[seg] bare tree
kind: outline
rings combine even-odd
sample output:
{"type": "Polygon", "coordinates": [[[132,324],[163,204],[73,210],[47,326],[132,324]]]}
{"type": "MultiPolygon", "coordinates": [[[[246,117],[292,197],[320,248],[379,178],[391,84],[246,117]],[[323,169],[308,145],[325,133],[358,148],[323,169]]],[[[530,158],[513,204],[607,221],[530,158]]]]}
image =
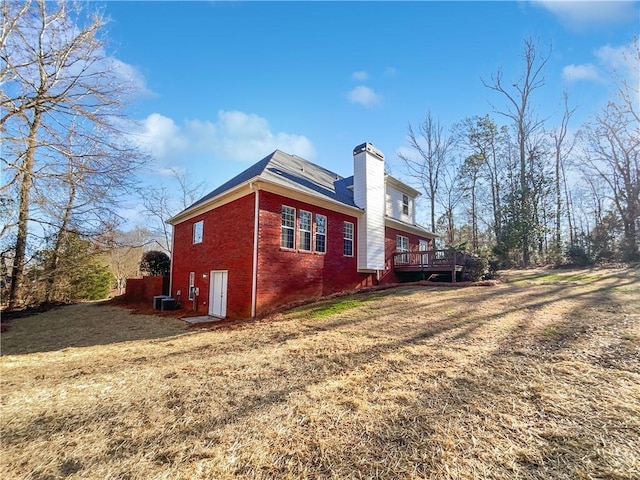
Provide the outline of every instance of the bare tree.
{"type": "Polygon", "coordinates": [[[160,248],[169,253],[172,251],[171,228],[166,222],[169,218],[193,204],[198,199],[202,197],[206,188],[206,182],[202,180],[196,180],[186,171],[171,169],[171,174],[167,181],[155,187],[141,189],[139,193],[144,211],[147,220],[146,224],[152,233],[156,237],[155,242],[160,248]]]}
{"type": "Polygon", "coordinates": [[[144,227],[139,226],[125,232],[119,231],[111,232],[101,238],[101,245],[104,251],[102,255],[107,265],[113,274],[119,294],[124,293],[127,278],[137,278],[140,274],[140,262],[145,249],[150,243],[151,233],[144,227]]]}
{"type": "Polygon", "coordinates": [[[20,303],[28,239],[36,231],[43,233],[42,225],[51,227],[57,235],[63,235],[75,221],[74,231],[79,233],[78,226],[102,210],[109,199],[113,201],[129,184],[130,174],[145,157],[126,140],[127,124],[123,113],[123,101],[134,84],[121,73],[120,64],[107,56],[100,35],[106,21],[98,14],[86,18],[80,4],[56,3],[40,0],[30,0],[25,3],[15,2],[2,2],[2,69],[0,73],[3,82],[0,123],[4,146],[2,159],[7,180],[0,190],[1,195],[15,196],[17,205],[14,251],[8,304],[13,307],[20,303]],[[60,196],[52,203],[52,191],[60,196]],[[32,228],[35,223],[41,224],[40,228],[32,228]]]}
{"type": "Polygon", "coordinates": [[[468,193],[469,201],[469,213],[471,220],[471,237],[472,251],[477,253],[478,247],[478,205],[477,196],[480,173],[484,160],[479,154],[473,154],[466,157],[461,169],[461,180],[462,188],[468,193]]]}
{"type": "Polygon", "coordinates": [[[448,246],[453,246],[456,242],[456,227],[455,218],[457,209],[464,196],[464,189],[460,172],[460,166],[455,164],[452,160],[443,171],[441,177],[441,185],[440,192],[438,196],[438,202],[443,212],[443,217],[445,224],[446,237],[448,246]]]}
{"type": "MultiPolygon", "coordinates": [[[[616,97],[607,103],[599,114],[584,128],[583,133],[586,144],[582,154],[582,159],[592,173],[600,177],[608,186],[610,198],[623,225],[624,233],[623,253],[626,260],[635,260],[639,259],[637,231],[640,215],[640,114],[638,110],[639,88],[637,82],[628,82],[624,79],[616,78],[618,88],[616,97]]],[[[631,57],[631,62],[636,68],[640,67],[640,47],[637,37],[628,53],[631,57]]]]}
{"type": "Polygon", "coordinates": [[[532,103],[532,95],[544,85],[543,71],[550,57],[550,53],[540,57],[538,54],[536,45],[532,39],[525,39],[523,57],[525,63],[523,75],[515,82],[505,86],[502,70],[492,75],[490,84],[483,80],[484,86],[501,94],[507,101],[506,109],[498,109],[496,112],[512,120],[516,135],[519,163],[519,209],[516,220],[521,223],[519,230],[522,235],[522,262],[525,267],[529,265],[531,234],[528,224],[531,220],[531,189],[528,180],[528,160],[530,151],[527,146],[532,136],[540,129],[542,122],[534,114],[532,103]]]}
{"type": "Polygon", "coordinates": [[[483,117],[470,117],[466,118],[455,126],[457,144],[466,148],[467,156],[461,171],[465,186],[470,195],[472,242],[474,250],[478,248],[478,205],[476,193],[480,182],[487,182],[490,195],[491,227],[496,238],[500,238],[502,221],[502,191],[505,186],[506,160],[506,148],[508,144],[508,137],[506,127],[499,129],[492,119],[487,115],[483,117]]]}
{"type": "MultiPolygon", "coordinates": [[[[563,185],[566,186],[565,170],[566,170],[565,164],[575,145],[575,139],[568,144],[566,144],[569,122],[577,108],[569,108],[568,94],[565,90],[563,94],[564,111],[560,126],[556,129],[550,132],[553,143],[554,157],[554,183],[555,205],[555,216],[554,247],[558,255],[562,247],[561,234],[561,230],[563,211],[563,185]]],[[[571,220],[569,220],[569,231],[571,239],[571,220]]]]}
{"type": "Polygon", "coordinates": [[[429,111],[424,120],[418,127],[417,135],[409,123],[408,132],[408,142],[411,149],[411,155],[399,151],[398,156],[403,162],[410,176],[421,189],[430,203],[431,225],[432,232],[436,230],[436,208],[437,198],[442,182],[442,173],[447,167],[448,162],[450,161],[449,154],[452,144],[452,139],[445,133],[444,128],[433,117],[429,111]]]}

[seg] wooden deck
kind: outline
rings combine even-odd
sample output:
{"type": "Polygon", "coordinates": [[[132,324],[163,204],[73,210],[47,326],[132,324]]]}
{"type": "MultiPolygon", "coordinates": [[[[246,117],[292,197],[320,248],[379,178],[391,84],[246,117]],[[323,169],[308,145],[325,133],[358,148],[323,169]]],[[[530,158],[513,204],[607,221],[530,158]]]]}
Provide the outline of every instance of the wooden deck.
{"type": "Polygon", "coordinates": [[[423,273],[423,278],[427,278],[433,274],[451,274],[452,282],[456,282],[456,272],[463,272],[465,261],[467,254],[453,249],[440,249],[438,250],[415,251],[409,252],[397,252],[393,254],[393,266],[396,272],[402,272],[423,273]]]}

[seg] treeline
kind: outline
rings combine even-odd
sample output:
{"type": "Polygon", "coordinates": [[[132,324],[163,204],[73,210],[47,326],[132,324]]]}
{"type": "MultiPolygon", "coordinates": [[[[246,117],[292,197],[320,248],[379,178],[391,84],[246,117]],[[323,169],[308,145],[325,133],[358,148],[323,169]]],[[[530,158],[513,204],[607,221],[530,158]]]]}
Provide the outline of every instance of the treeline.
{"type": "MultiPolygon", "coordinates": [[[[168,275],[170,270],[170,257],[166,252],[152,249],[157,244],[154,240],[154,234],[146,228],[138,227],[126,232],[110,232],[96,239],[88,239],[78,232],[70,231],[63,235],[59,245],[55,247],[45,245],[33,253],[25,270],[21,300],[22,305],[37,305],[45,303],[68,303],[80,300],[97,300],[125,293],[127,278],[138,278],[143,275],[168,275]],[[51,268],[53,254],[58,257],[55,269],[51,268]]],[[[8,270],[2,262],[0,275],[3,279],[8,277],[8,270]]],[[[7,284],[2,284],[2,294],[4,298],[8,291],[7,284]]]]}
{"type": "Polygon", "coordinates": [[[181,201],[174,201],[166,187],[142,188],[138,180],[150,158],[131,134],[137,130],[126,109],[141,87],[118,60],[107,55],[106,20],[94,5],[40,0],[29,0],[25,2],[0,2],[2,25],[0,36],[0,131],[2,135],[3,184],[0,189],[0,289],[2,306],[17,308],[27,304],[103,298],[113,288],[122,293],[126,278],[141,274],[141,262],[146,251],[158,250],[170,253],[170,236],[164,221],[198,195],[203,184],[192,185],[184,173],[174,172],[174,179],[180,186],[181,201]],[[138,199],[146,213],[142,226],[127,232],[122,231],[120,213],[131,199],[138,199]]]}
{"type": "MultiPolygon", "coordinates": [[[[538,264],[591,264],[597,262],[638,262],[638,232],[640,228],[640,128],[638,83],[621,74],[611,79],[617,90],[607,103],[587,122],[579,127],[570,124],[577,107],[571,107],[567,91],[557,93],[565,108],[558,124],[553,126],[538,117],[537,95],[544,83],[544,71],[551,53],[540,55],[538,46],[531,40],[525,40],[523,53],[524,69],[516,83],[505,81],[500,71],[482,83],[502,101],[496,113],[502,124],[489,115],[469,117],[447,129],[429,112],[421,123],[408,129],[409,150],[398,152],[407,174],[424,195],[430,211],[430,229],[440,234],[444,243],[489,257],[500,268],[538,264]]],[[[635,68],[630,77],[637,79],[640,51],[637,37],[626,51],[627,62],[635,68]]]]}
{"type": "MultiPolygon", "coordinates": [[[[137,83],[119,61],[107,55],[106,21],[93,4],[28,0],[24,2],[1,2],[2,29],[0,33],[0,129],[2,145],[3,184],[0,188],[0,277],[3,305],[16,309],[27,303],[104,297],[107,286],[123,291],[125,278],[139,274],[141,257],[149,249],[170,253],[171,239],[165,220],[197,199],[205,187],[182,172],[174,172],[171,187],[164,185],[141,190],[137,180],[150,158],[133,139],[136,126],[125,110],[136,92],[137,83]],[[124,199],[138,198],[144,212],[141,228],[122,232],[124,199]]],[[[528,39],[524,44],[522,76],[515,83],[505,82],[500,71],[483,83],[502,101],[495,111],[500,121],[487,115],[466,118],[447,130],[429,113],[421,124],[409,128],[410,150],[401,155],[405,168],[430,204],[430,228],[441,234],[447,246],[467,245],[467,249],[493,258],[501,267],[573,261],[637,261],[640,205],[638,83],[615,77],[616,93],[604,107],[573,136],[571,121],[575,110],[566,94],[559,92],[565,106],[561,122],[553,127],[536,116],[538,91],[544,84],[544,70],[550,54],[540,55],[535,44],[528,39]]],[[[627,52],[630,64],[640,64],[637,38],[627,52]]]]}

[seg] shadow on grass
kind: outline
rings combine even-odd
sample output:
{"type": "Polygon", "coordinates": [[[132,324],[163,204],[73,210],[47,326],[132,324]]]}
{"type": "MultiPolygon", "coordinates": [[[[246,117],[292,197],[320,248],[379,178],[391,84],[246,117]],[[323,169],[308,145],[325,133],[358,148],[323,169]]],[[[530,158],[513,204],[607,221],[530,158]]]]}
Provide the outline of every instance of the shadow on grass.
{"type": "Polygon", "coordinates": [[[138,340],[147,340],[167,338],[186,333],[187,329],[185,323],[175,318],[150,315],[137,315],[122,307],[105,305],[98,303],[81,303],[61,307],[31,316],[13,320],[8,331],[2,334],[2,355],[14,355],[61,350],[72,347],[86,347],[138,340]]]}
{"type": "MultiPolygon", "coordinates": [[[[191,446],[201,443],[204,434],[242,426],[278,405],[288,404],[293,394],[310,395],[314,388],[345,378],[357,370],[363,371],[358,392],[351,392],[352,402],[364,400],[374,404],[378,400],[400,404],[399,408],[379,418],[360,434],[361,441],[350,446],[349,458],[330,451],[314,458],[316,471],[332,471],[337,475],[358,471],[362,477],[395,477],[394,465],[410,462],[416,475],[427,477],[437,474],[433,465],[445,466],[455,458],[491,460],[490,449],[484,450],[471,441],[473,433],[486,440],[482,428],[493,429],[497,449],[514,446],[510,460],[492,466],[505,478],[520,476],[524,478],[571,478],[587,457],[597,466],[605,464],[602,445],[579,429],[570,435],[565,432],[553,433],[537,426],[537,422],[551,417],[534,392],[523,397],[518,388],[536,374],[536,364],[520,364],[516,349],[534,347],[546,337],[532,335],[533,321],[526,313],[569,299],[576,304],[551,326],[558,329],[567,329],[566,342],[556,345],[556,349],[569,349],[588,325],[576,320],[585,319],[585,312],[601,309],[638,311],[638,305],[622,304],[613,292],[617,289],[637,286],[637,280],[611,277],[600,280],[611,282],[583,291],[562,285],[529,286],[510,284],[496,290],[457,290],[453,298],[459,305],[448,314],[437,309],[442,305],[436,293],[418,305],[394,305],[392,295],[385,295],[385,304],[366,302],[326,320],[310,318],[312,307],[297,312],[304,327],[300,332],[277,332],[228,352],[242,358],[244,349],[258,350],[266,360],[275,346],[283,346],[294,340],[318,337],[317,350],[291,350],[286,357],[286,375],[277,369],[235,379],[234,389],[225,386],[224,379],[204,372],[198,379],[203,392],[215,392],[215,401],[225,405],[225,410],[216,415],[208,411],[206,398],[184,398],[184,392],[171,390],[171,377],[165,377],[167,402],[156,407],[171,409],[176,418],[190,417],[189,425],[177,424],[160,436],[156,430],[133,440],[128,435],[128,424],[144,420],[144,410],[135,411],[141,418],[122,420],[117,411],[103,412],[90,421],[103,422],[105,413],[111,437],[108,448],[100,456],[81,463],[88,469],[91,464],[144,455],[149,445],[160,446],[164,454],[156,462],[170,464],[203,454],[190,447],[182,453],[172,448],[177,437],[191,446]],[[449,334],[442,345],[443,352],[454,343],[471,340],[477,329],[515,313],[520,314],[519,329],[499,339],[495,348],[484,356],[469,360],[486,372],[484,377],[475,377],[465,371],[464,365],[451,365],[442,359],[442,369],[452,367],[449,377],[440,377],[435,370],[414,373],[395,372],[389,357],[400,352],[408,359],[415,359],[410,349],[430,341],[440,341],[439,335],[449,334]],[[371,344],[355,344],[352,351],[344,353],[323,341],[323,334],[347,329],[352,333],[375,332],[379,339],[371,344]],[[393,375],[408,375],[418,393],[412,398],[379,397],[366,387],[386,384],[393,375]],[[528,413],[518,428],[508,417],[519,413],[492,407],[492,402],[507,395],[526,405],[528,413]],[[480,307],[483,302],[496,302],[507,299],[499,313],[485,314],[480,307]],[[369,458],[372,444],[385,460],[377,464],[362,464],[358,459],[369,458]],[[401,325],[406,316],[422,319],[437,317],[438,321],[401,325]],[[381,319],[393,315],[399,320],[397,324],[382,324],[381,319]],[[455,419],[469,417],[469,424],[455,424],[455,419]],[[458,442],[448,443],[445,434],[450,434],[458,442]],[[380,463],[386,465],[387,471],[378,471],[380,463]],[[576,446],[569,452],[566,446],[569,442],[576,446]],[[331,469],[337,465],[343,469],[340,473],[331,469]]],[[[71,414],[67,416],[49,415],[34,420],[35,437],[44,439],[56,432],[82,430],[87,419],[71,414]]],[[[603,438],[609,441],[617,434],[617,420],[609,418],[600,421],[603,438]]],[[[8,445],[25,441],[21,432],[5,429],[4,437],[8,445]]],[[[301,473],[271,465],[273,477],[285,477],[301,473]]],[[[409,300],[421,287],[395,292],[409,300]]],[[[200,354],[212,363],[217,362],[212,352],[205,349],[200,354]]],[[[178,365],[180,354],[172,351],[173,361],[178,365]]],[[[439,360],[435,358],[419,358],[424,363],[439,360]]],[[[611,322],[620,322],[621,316],[612,316],[611,322]]]]}

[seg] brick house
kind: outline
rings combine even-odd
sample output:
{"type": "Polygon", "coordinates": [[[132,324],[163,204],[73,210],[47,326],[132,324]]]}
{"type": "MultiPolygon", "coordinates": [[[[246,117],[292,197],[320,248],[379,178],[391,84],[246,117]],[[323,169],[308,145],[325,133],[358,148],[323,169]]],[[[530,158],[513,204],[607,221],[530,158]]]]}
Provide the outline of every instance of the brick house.
{"type": "Polygon", "coordinates": [[[369,143],[356,146],[353,153],[354,175],[346,179],[301,158],[277,150],[210,193],[168,221],[173,227],[173,251],[171,269],[171,295],[180,297],[183,307],[217,317],[243,318],[256,316],[282,304],[356,288],[400,281],[392,264],[395,251],[431,250],[435,235],[415,222],[415,200],[419,192],[384,172],[384,155],[369,143]]]}

